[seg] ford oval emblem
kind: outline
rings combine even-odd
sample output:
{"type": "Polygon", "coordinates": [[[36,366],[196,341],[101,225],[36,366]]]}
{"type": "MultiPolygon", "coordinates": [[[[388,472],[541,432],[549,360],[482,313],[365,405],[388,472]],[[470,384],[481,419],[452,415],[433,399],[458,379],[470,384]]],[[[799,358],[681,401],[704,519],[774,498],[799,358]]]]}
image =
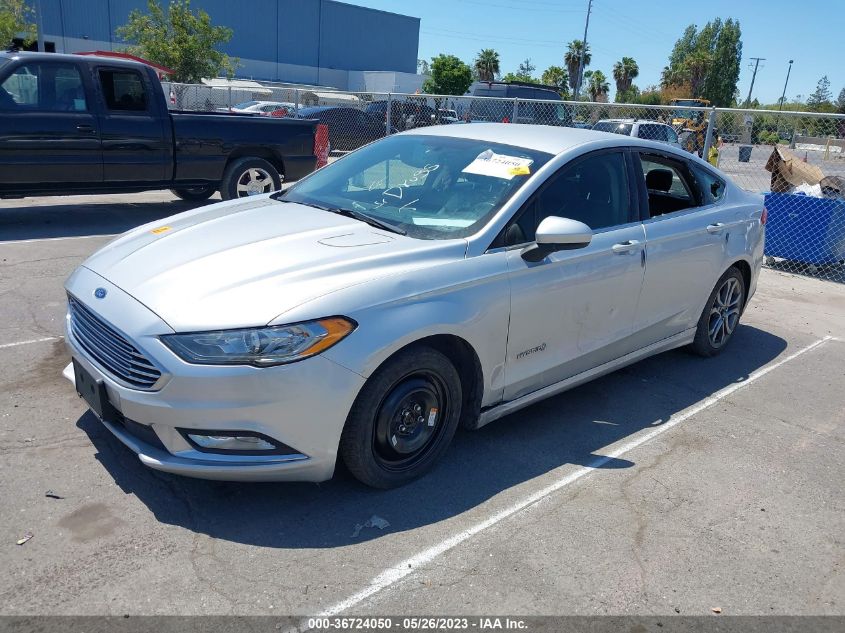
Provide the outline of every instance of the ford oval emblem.
{"type": "Polygon", "coordinates": [[[105,298],[107,294],[107,290],[104,288],[100,287],[95,289],[94,294],[95,298],[101,299],[105,298]]]}

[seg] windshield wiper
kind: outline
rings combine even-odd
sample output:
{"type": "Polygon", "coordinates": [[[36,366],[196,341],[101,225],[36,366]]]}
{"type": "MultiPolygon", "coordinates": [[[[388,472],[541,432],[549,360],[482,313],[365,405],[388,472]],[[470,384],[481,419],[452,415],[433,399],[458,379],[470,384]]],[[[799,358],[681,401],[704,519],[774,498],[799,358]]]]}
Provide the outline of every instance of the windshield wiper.
{"type": "Polygon", "coordinates": [[[349,209],[331,207],[315,203],[299,201],[287,200],[283,198],[276,198],[277,201],[299,204],[315,208],[358,220],[376,228],[378,228],[402,235],[407,235],[407,231],[399,227],[358,211],[349,209]]]}

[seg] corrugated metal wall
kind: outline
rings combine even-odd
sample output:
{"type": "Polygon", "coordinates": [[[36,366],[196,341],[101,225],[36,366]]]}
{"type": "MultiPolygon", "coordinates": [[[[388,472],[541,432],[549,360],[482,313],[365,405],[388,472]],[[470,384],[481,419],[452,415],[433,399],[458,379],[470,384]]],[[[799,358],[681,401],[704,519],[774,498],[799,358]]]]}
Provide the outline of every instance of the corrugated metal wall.
{"type": "MultiPolygon", "coordinates": [[[[345,76],[345,71],[378,70],[415,73],[419,38],[419,19],[365,8],[330,0],[250,0],[243,2],[228,0],[192,0],[192,6],[207,11],[215,24],[228,26],[234,30],[232,41],[224,48],[226,53],[242,60],[241,74],[263,79],[287,80],[329,83],[345,76]]],[[[45,39],[56,42],[57,50],[72,52],[85,49],[119,48],[121,44],[114,41],[114,30],[126,23],[131,9],[145,10],[147,0],[42,0],[45,39]]]]}

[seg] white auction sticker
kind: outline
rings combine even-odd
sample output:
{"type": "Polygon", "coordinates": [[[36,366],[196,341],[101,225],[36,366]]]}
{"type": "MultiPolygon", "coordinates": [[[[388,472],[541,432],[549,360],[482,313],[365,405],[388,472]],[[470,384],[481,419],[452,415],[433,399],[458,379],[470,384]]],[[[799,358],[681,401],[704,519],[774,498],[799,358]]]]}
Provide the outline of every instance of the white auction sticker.
{"type": "Polygon", "coordinates": [[[482,153],[461,171],[465,173],[488,176],[510,180],[515,176],[524,175],[530,175],[530,170],[533,160],[527,158],[498,154],[489,149],[482,153]]]}
{"type": "Polygon", "coordinates": [[[427,423],[429,427],[433,427],[435,425],[437,413],[438,413],[438,409],[436,408],[431,408],[429,414],[427,423]]]}

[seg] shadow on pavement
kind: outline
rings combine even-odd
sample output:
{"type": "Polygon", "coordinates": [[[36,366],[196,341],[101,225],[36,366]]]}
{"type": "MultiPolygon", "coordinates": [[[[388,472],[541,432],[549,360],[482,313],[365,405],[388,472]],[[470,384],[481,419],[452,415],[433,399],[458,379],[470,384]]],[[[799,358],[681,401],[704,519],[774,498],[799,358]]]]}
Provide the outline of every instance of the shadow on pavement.
{"type": "Polygon", "coordinates": [[[220,201],[216,199],[199,202],[187,202],[175,198],[169,201],[145,201],[139,197],[137,202],[132,200],[134,196],[121,196],[121,202],[81,202],[66,204],[49,204],[42,206],[5,206],[15,203],[7,199],[0,208],[0,241],[73,237],[119,234],[146,223],[158,220],[211,203],[220,201]]]}
{"type": "MultiPolygon", "coordinates": [[[[476,432],[459,433],[441,465],[422,479],[397,490],[381,491],[364,488],[340,466],[333,480],[319,485],[280,483],[245,484],[203,481],[173,476],[148,470],[88,412],[77,423],[89,436],[98,452],[96,457],[126,493],[136,495],[162,523],[177,525],[218,539],[272,548],[327,548],[340,547],[446,520],[471,510],[500,493],[566,465],[588,465],[603,453],[601,448],[668,421],[671,416],[727,386],[746,380],[748,376],[780,355],[788,345],[785,340],[756,328],[742,325],[728,349],[718,357],[704,360],[679,350],[659,355],[511,415],[476,432]],[[388,530],[364,529],[356,539],[352,535],[355,524],[364,522],[374,514],[391,522],[388,530]]],[[[624,458],[608,461],[602,468],[627,468],[635,465],[624,458]]]]}

